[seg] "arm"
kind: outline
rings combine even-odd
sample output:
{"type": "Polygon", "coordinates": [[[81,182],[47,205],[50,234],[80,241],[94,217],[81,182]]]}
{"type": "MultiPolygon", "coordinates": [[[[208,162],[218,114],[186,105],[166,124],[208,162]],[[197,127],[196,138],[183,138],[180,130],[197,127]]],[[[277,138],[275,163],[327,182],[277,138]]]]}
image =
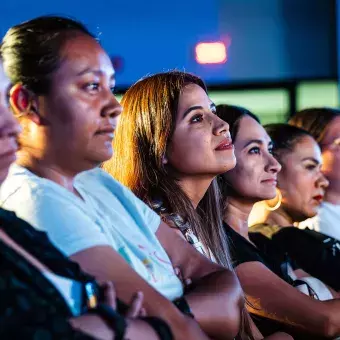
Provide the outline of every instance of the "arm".
{"type": "Polygon", "coordinates": [[[179,267],[184,278],[189,278],[192,280],[194,289],[185,295],[195,317],[204,331],[211,336],[217,339],[222,338],[229,339],[233,339],[238,332],[240,325],[240,315],[244,304],[243,293],[236,275],[232,272],[211,261],[197,251],[171,228],[162,221],[156,235],[169,256],[174,267],[179,267]]]}
{"type": "Polygon", "coordinates": [[[245,262],[236,267],[236,271],[243,289],[254,308],[250,307],[250,311],[255,314],[276,320],[309,333],[316,334],[331,338],[340,335],[340,300],[321,301],[315,300],[305,295],[278,277],[260,262],[245,262]]]}
{"type": "Polygon", "coordinates": [[[79,263],[83,270],[96,277],[97,281],[112,281],[118,297],[126,303],[128,303],[137,290],[143,292],[144,298],[144,307],[148,316],[154,316],[163,319],[170,327],[176,339],[203,339],[208,339],[201,331],[194,321],[188,317],[184,316],[170,301],[161,295],[137,274],[120,255],[109,246],[97,246],[81,251],[71,256],[72,260],[79,263]]]}

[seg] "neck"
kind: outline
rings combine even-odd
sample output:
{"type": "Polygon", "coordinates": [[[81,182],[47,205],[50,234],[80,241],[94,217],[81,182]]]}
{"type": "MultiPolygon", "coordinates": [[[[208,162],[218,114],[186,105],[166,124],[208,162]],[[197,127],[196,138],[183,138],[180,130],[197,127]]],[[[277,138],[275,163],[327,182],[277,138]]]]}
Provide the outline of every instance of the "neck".
{"type": "Polygon", "coordinates": [[[340,205],[340,183],[337,183],[340,181],[334,181],[330,180],[330,183],[325,195],[325,201],[336,205],[340,205]]]}
{"type": "Polygon", "coordinates": [[[279,208],[274,211],[271,211],[268,216],[266,220],[266,222],[270,225],[276,225],[281,227],[285,227],[292,226],[295,222],[292,217],[288,214],[283,205],[282,207],[282,204],[279,208]]]}
{"type": "Polygon", "coordinates": [[[208,177],[210,178],[202,177],[184,177],[179,180],[179,183],[184,193],[188,196],[193,206],[195,210],[200,202],[207,191],[214,177],[208,177]]]}
{"type": "Polygon", "coordinates": [[[245,238],[249,240],[248,231],[248,219],[253,206],[255,202],[245,201],[239,198],[232,197],[228,197],[225,203],[225,207],[223,219],[228,225],[245,238]]]}
{"type": "Polygon", "coordinates": [[[77,174],[71,171],[66,171],[61,167],[54,162],[45,158],[38,158],[33,156],[27,152],[21,150],[18,154],[17,164],[26,168],[37,176],[48,179],[58,184],[79,196],[74,187],[74,179],[77,174]]]}

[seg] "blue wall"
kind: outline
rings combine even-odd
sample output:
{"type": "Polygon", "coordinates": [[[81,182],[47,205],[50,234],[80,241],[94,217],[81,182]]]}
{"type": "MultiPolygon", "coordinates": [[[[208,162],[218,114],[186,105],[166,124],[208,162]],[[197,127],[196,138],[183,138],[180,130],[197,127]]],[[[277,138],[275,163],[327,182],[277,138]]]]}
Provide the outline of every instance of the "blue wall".
{"type": "Polygon", "coordinates": [[[1,0],[0,9],[0,34],[4,34],[9,26],[42,14],[60,14],[73,16],[82,21],[94,32],[100,33],[103,45],[110,55],[122,57],[124,66],[122,72],[118,73],[118,82],[121,86],[128,85],[144,75],[174,68],[182,69],[199,74],[210,84],[221,84],[236,81],[245,81],[270,80],[305,77],[335,77],[335,56],[333,59],[334,37],[331,21],[331,1],[327,0],[175,0],[168,1],[108,0],[83,1],[75,0],[58,0],[49,2],[45,0],[1,0]],[[203,66],[196,63],[194,57],[194,47],[198,41],[225,39],[231,38],[228,61],[225,65],[203,66]]]}

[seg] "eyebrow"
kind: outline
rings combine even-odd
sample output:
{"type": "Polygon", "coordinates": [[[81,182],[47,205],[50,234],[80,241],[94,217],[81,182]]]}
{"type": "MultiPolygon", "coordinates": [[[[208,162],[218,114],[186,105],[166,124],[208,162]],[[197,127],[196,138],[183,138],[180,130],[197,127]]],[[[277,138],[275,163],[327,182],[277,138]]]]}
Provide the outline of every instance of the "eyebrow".
{"type": "MultiPolygon", "coordinates": [[[[192,111],[200,109],[204,109],[203,106],[193,106],[191,107],[184,112],[183,115],[182,119],[183,119],[192,111]]],[[[216,105],[213,103],[211,103],[209,107],[211,111],[212,110],[215,109],[216,111],[216,105]]]]}
{"type": "Polygon", "coordinates": [[[320,161],[319,161],[316,159],[312,157],[305,157],[307,158],[303,158],[302,161],[308,161],[306,160],[311,161],[317,164],[321,164],[320,161]]]}
{"type": "Polygon", "coordinates": [[[255,140],[251,140],[246,143],[243,148],[245,148],[251,144],[254,143],[262,145],[264,144],[262,140],[258,139],[253,139],[255,140]]]}
{"type": "MultiPolygon", "coordinates": [[[[261,145],[264,145],[265,144],[262,140],[258,139],[253,139],[255,140],[251,140],[246,143],[243,148],[245,148],[251,144],[253,143],[261,145]]],[[[273,147],[273,143],[274,142],[270,141],[269,140],[268,147],[273,147]]]]}
{"type": "MultiPolygon", "coordinates": [[[[101,70],[98,70],[90,68],[87,68],[83,70],[78,73],[77,72],[77,76],[81,76],[85,74],[91,73],[95,75],[100,77],[101,75],[102,77],[103,73],[101,70]]],[[[115,73],[112,73],[111,77],[110,75],[110,80],[114,80],[115,78],[115,73]]]]}

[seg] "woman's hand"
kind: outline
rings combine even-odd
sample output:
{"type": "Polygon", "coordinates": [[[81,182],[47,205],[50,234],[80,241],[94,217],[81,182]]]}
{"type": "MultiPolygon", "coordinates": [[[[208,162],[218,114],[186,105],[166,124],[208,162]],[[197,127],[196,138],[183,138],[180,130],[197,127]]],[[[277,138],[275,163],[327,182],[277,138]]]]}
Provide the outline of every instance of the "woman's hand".
{"type": "MultiPolygon", "coordinates": [[[[143,307],[143,301],[144,297],[142,292],[137,292],[132,298],[130,302],[129,307],[127,311],[124,315],[126,318],[136,318],[144,316],[146,316],[146,312],[144,308],[143,307]]],[[[104,299],[103,302],[108,305],[113,309],[116,310],[117,305],[116,302],[116,294],[113,283],[110,281],[106,281],[108,282],[103,283],[101,287],[102,287],[104,295],[104,299]]]]}

